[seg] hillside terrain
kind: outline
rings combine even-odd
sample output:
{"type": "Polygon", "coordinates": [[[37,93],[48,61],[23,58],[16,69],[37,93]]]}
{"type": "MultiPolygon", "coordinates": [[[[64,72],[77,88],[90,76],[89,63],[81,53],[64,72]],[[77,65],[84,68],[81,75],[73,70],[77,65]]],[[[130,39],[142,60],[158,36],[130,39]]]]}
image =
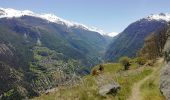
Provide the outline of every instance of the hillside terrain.
{"type": "Polygon", "coordinates": [[[7,8],[9,9],[0,8],[0,85],[0,100],[12,100],[10,99],[19,100],[27,99],[40,100],[116,100],[136,100],[137,97],[140,100],[170,100],[170,83],[169,79],[170,51],[170,27],[169,23],[170,19],[170,15],[162,13],[148,16],[130,24],[123,32],[114,37],[110,37],[111,34],[106,34],[96,28],[92,28],[82,24],[65,20],[52,14],[38,14],[28,10],[22,11],[7,8]]]}
{"type": "MultiPolygon", "coordinates": [[[[90,75],[83,77],[82,82],[83,80],[83,83],[78,85],[79,86],[74,86],[68,89],[69,88],[63,87],[59,87],[57,90],[57,91],[49,93],[50,94],[42,94],[42,96],[33,99],[36,100],[46,100],[50,99],[51,100],[55,100],[58,98],[60,98],[62,100],[69,98],[69,100],[111,100],[109,99],[116,100],[124,100],[128,99],[129,100],[135,100],[139,96],[135,94],[138,92],[139,92],[141,96],[143,92],[144,91],[139,88],[148,81],[145,81],[151,78],[151,76],[154,76],[156,71],[160,71],[161,65],[163,60],[162,59],[160,60],[152,66],[148,66],[146,65],[138,67],[140,66],[136,63],[135,64],[135,59],[132,60],[132,65],[131,65],[129,70],[128,71],[124,71],[122,65],[118,63],[109,63],[102,65],[104,66],[104,70],[101,74],[93,76],[94,75],[90,75]],[[108,94],[104,96],[100,95],[99,91],[101,84],[104,85],[110,83],[114,82],[112,81],[117,82],[120,84],[121,88],[116,95],[112,94],[108,94]],[[138,91],[133,91],[136,86],[136,84],[141,84],[134,90],[138,89],[138,91]],[[134,99],[133,98],[133,96],[138,96],[134,99]],[[131,96],[132,94],[132,98],[131,96]]],[[[158,90],[154,91],[160,95],[154,95],[150,96],[154,99],[146,99],[142,98],[138,100],[156,100],[153,98],[158,98],[156,97],[163,98],[159,100],[165,100],[158,88],[158,90]]],[[[93,69],[97,69],[100,67],[98,66],[97,66],[93,69]]],[[[145,87],[149,88],[153,88],[150,86],[145,86],[145,87]]],[[[158,83],[160,82],[158,81],[157,81],[158,83]]]]}
{"type": "Polygon", "coordinates": [[[105,60],[108,61],[118,61],[116,60],[123,56],[135,57],[138,51],[143,47],[144,43],[144,39],[152,33],[155,32],[159,31],[167,27],[168,23],[169,19],[170,21],[169,15],[161,14],[157,15],[151,15],[145,18],[143,18],[129,25],[124,31],[119,34],[115,40],[111,43],[106,52],[105,56],[105,60]]]}
{"type": "MultiPolygon", "coordinates": [[[[97,30],[89,28],[84,25],[64,20],[54,15],[48,14],[37,14],[30,11],[20,11],[12,9],[5,9],[1,8],[0,11],[0,71],[1,69],[0,78],[0,95],[3,95],[2,99],[9,99],[14,97],[19,99],[22,98],[36,96],[48,89],[50,89],[66,82],[71,79],[73,75],[80,76],[88,74],[92,66],[96,64],[101,62],[105,51],[105,49],[111,40],[110,37],[106,37],[102,35],[97,30]]],[[[77,81],[77,78],[72,79],[77,81]]]]}
{"type": "Polygon", "coordinates": [[[48,99],[55,100],[58,98],[63,99],[63,100],[68,98],[71,100],[111,100],[109,99],[118,100],[136,100],[137,97],[138,99],[139,100],[169,100],[169,84],[168,65],[165,61],[169,62],[169,34],[169,25],[168,28],[166,27],[162,29],[157,32],[152,33],[145,38],[143,47],[138,51],[139,55],[133,58],[123,57],[119,58],[119,63],[106,63],[96,66],[91,70],[91,74],[83,77],[79,82],[78,84],[67,87],[59,87],[55,90],[57,91],[50,92],[47,94],[43,94],[39,97],[35,98],[32,99],[37,100],[44,100],[48,99]],[[160,58],[160,57],[164,57],[165,58],[160,58]]]}
{"type": "Polygon", "coordinates": [[[132,95],[127,99],[130,100],[136,100],[137,97],[138,99],[139,100],[165,100],[165,98],[159,91],[159,85],[160,77],[158,77],[160,74],[161,69],[163,65],[163,59],[159,59],[155,65],[156,66],[158,67],[153,68],[153,70],[152,74],[149,75],[142,80],[138,81],[140,82],[135,83],[133,87],[132,88],[132,95]]]}

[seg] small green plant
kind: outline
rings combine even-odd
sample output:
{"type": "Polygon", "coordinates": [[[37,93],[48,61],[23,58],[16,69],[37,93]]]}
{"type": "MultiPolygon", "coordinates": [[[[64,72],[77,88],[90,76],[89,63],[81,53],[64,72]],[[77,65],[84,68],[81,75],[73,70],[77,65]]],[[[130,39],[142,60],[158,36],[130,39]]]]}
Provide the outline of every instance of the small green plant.
{"type": "Polygon", "coordinates": [[[130,58],[126,57],[121,57],[119,60],[119,62],[123,65],[125,70],[128,70],[130,65],[131,65],[130,62],[130,58]]]}

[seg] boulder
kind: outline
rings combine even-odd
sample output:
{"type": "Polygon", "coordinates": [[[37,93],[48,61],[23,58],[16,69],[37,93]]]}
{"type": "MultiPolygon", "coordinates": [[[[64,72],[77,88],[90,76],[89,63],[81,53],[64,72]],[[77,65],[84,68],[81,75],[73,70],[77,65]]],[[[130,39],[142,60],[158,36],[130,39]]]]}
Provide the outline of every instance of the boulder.
{"type": "Polygon", "coordinates": [[[165,56],[164,54],[165,60],[167,63],[163,67],[161,71],[160,80],[160,90],[162,94],[166,97],[166,100],[170,100],[170,27],[167,32],[168,39],[167,40],[164,48],[164,52],[165,56]]]}
{"type": "Polygon", "coordinates": [[[99,94],[102,96],[106,96],[106,94],[110,94],[115,95],[117,94],[118,90],[120,90],[120,88],[121,88],[119,84],[114,82],[114,83],[107,84],[99,88],[99,94]]]}
{"type": "Polygon", "coordinates": [[[163,68],[161,73],[160,86],[161,93],[165,96],[167,100],[170,100],[170,62],[166,64],[163,68]]]}

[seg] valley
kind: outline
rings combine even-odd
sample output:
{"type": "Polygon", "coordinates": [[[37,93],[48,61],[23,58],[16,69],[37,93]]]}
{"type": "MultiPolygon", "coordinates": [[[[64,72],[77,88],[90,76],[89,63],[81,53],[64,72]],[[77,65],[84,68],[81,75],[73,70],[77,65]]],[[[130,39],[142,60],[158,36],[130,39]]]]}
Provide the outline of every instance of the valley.
{"type": "MultiPolygon", "coordinates": [[[[136,100],[137,97],[138,99],[139,100],[146,100],[150,97],[141,98],[144,96],[142,96],[145,90],[145,88],[152,88],[152,86],[148,85],[145,86],[144,90],[142,89],[141,91],[141,86],[143,86],[143,84],[148,84],[147,81],[157,73],[160,72],[163,62],[163,59],[161,58],[152,66],[146,66],[146,65],[138,67],[138,65],[134,62],[128,71],[124,71],[122,68],[121,64],[117,63],[112,63],[104,64],[104,72],[98,75],[92,76],[94,75],[90,75],[83,77],[82,82],[83,80],[83,83],[78,85],[79,86],[75,86],[68,88],[58,88],[60,89],[55,92],[52,92],[48,94],[44,94],[39,97],[32,99],[35,100],[55,100],[59,98],[62,100],[69,98],[69,100],[111,100],[109,99],[116,100],[136,100]],[[109,95],[102,96],[98,94],[99,88],[100,87],[96,80],[101,76],[105,78],[101,79],[98,80],[104,84],[110,83],[113,81],[115,81],[119,83],[121,87],[121,90],[114,96],[111,95],[113,94],[107,94],[109,95]]],[[[158,100],[164,100],[164,97],[161,95],[152,95],[151,97],[151,100],[155,100],[153,98],[161,98],[158,100]]],[[[159,92],[158,88],[154,93],[159,93],[159,92]]],[[[97,69],[100,66],[96,66],[97,69]]],[[[149,93],[148,96],[150,96],[149,93]]]]}
{"type": "Polygon", "coordinates": [[[66,20],[53,14],[36,13],[28,10],[17,10],[9,8],[0,8],[0,85],[0,100],[25,100],[29,99],[34,100],[170,100],[170,94],[169,90],[170,82],[169,78],[170,44],[170,14],[166,14],[162,13],[158,14],[152,14],[137,20],[128,25],[124,30],[112,38],[113,34],[106,33],[94,27],[89,27],[83,24],[66,20]]]}

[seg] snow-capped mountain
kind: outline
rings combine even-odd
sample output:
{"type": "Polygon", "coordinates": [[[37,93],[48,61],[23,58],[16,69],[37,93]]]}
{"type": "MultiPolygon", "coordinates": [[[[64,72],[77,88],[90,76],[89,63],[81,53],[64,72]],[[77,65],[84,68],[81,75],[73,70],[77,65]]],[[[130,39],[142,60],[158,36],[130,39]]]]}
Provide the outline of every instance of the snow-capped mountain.
{"type": "Polygon", "coordinates": [[[64,19],[60,18],[53,14],[38,14],[28,10],[24,10],[22,11],[9,8],[5,9],[4,8],[0,8],[0,18],[9,18],[18,17],[27,16],[31,16],[41,18],[46,20],[50,22],[61,24],[66,25],[68,27],[73,27],[80,28],[91,31],[97,32],[101,34],[101,35],[105,35],[104,31],[99,29],[95,27],[89,27],[87,26],[76,22],[68,21],[64,19]]]}
{"type": "Polygon", "coordinates": [[[131,24],[122,32],[118,35],[116,39],[114,39],[112,43],[110,45],[107,51],[106,50],[105,59],[108,61],[115,61],[122,56],[125,56],[134,57],[138,51],[139,50],[143,47],[144,42],[145,38],[151,34],[151,33],[155,32],[155,33],[166,28],[170,19],[170,14],[167,14],[162,13],[158,14],[153,14],[148,16],[144,18],[142,18],[136,21],[131,24]]]}
{"type": "Polygon", "coordinates": [[[168,22],[169,20],[170,22],[170,14],[168,13],[162,13],[158,14],[152,14],[148,16],[145,18],[143,18],[151,21],[152,20],[163,20],[168,22]]]}
{"type": "MultiPolygon", "coordinates": [[[[64,54],[68,59],[72,58],[81,60],[82,58],[83,63],[81,64],[86,64],[86,66],[93,66],[91,65],[95,62],[100,61],[100,58],[98,58],[102,56],[105,49],[110,42],[106,37],[101,35],[105,34],[99,30],[96,29],[98,28],[90,28],[82,24],[80,24],[73,22],[68,21],[51,14],[38,14],[28,10],[21,11],[8,8],[9,9],[0,8],[0,29],[3,29],[7,31],[11,31],[17,33],[18,36],[23,37],[24,43],[28,44],[32,42],[37,45],[50,46],[47,48],[53,49],[55,48],[57,52],[60,52],[64,54]],[[92,58],[97,59],[95,61],[91,62],[86,60],[86,61],[83,59],[94,59],[92,58]],[[99,57],[96,57],[97,54],[99,57]],[[98,53],[101,52],[103,53],[98,53]]],[[[0,31],[0,41],[2,37],[4,39],[3,34],[1,38],[2,31],[0,31]]],[[[13,33],[9,33],[10,35],[13,33]]],[[[14,38],[13,35],[12,38],[14,38]]]]}
{"type": "MultiPolygon", "coordinates": [[[[99,34],[104,34],[102,31],[95,28],[90,28],[84,25],[73,22],[68,21],[51,14],[38,14],[28,10],[20,11],[12,9],[8,9],[0,8],[0,66],[3,65],[0,68],[0,80],[2,80],[3,85],[0,84],[0,94],[2,94],[13,89],[16,85],[16,83],[19,84],[24,91],[24,96],[28,95],[32,93],[32,92],[38,95],[39,91],[44,92],[50,87],[58,86],[58,81],[56,81],[56,76],[51,74],[62,72],[64,76],[65,72],[69,75],[71,75],[67,73],[74,73],[82,75],[90,73],[91,67],[97,64],[102,62],[102,57],[108,45],[111,41],[110,37],[106,37],[99,34]],[[36,64],[35,71],[37,68],[38,73],[33,71],[32,68],[33,63],[36,64]],[[74,65],[74,72],[71,72],[70,65],[74,65]],[[42,57],[44,59],[36,59],[37,55],[42,57]],[[39,80],[46,80],[39,84],[39,80]],[[47,77],[44,74],[44,72],[46,72],[47,77]],[[13,75],[15,77],[9,77],[13,75]],[[29,75],[27,74],[29,71],[29,75]],[[43,75],[43,79],[41,76],[43,75]]],[[[58,77],[57,80],[62,78],[62,82],[68,82],[68,79],[66,80],[61,77],[58,77]]],[[[0,100],[2,96],[0,95],[0,100]]]]}
{"type": "Polygon", "coordinates": [[[110,32],[112,33],[106,33],[105,35],[112,37],[113,37],[119,34],[120,33],[114,32],[110,32]]]}
{"type": "MultiPolygon", "coordinates": [[[[162,20],[168,22],[170,21],[170,14],[168,13],[162,13],[158,14],[152,14],[146,17],[139,20],[140,21],[144,19],[148,20],[149,21],[158,20],[156,21],[161,21],[162,20]]],[[[102,35],[106,35],[112,37],[113,37],[119,34],[120,33],[114,32],[110,32],[112,33],[106,33],[102,35]]]]}

